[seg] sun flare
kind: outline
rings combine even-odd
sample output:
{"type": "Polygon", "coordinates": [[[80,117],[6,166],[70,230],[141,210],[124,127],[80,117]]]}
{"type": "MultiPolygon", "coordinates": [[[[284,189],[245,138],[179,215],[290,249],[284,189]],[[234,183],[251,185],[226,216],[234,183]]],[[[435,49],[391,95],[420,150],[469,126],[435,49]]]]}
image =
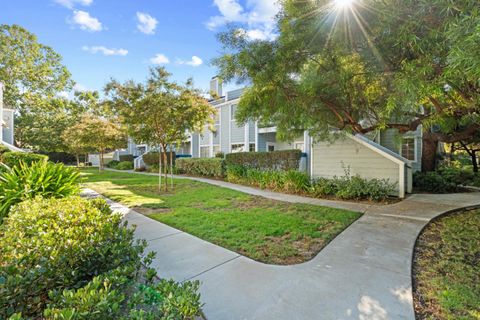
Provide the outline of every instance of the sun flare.
{"type": "Polygon", "coordinates": [[[352,6],[355,0],[334,0],[334,6],[338,8],[347,8],[352,6]]]}

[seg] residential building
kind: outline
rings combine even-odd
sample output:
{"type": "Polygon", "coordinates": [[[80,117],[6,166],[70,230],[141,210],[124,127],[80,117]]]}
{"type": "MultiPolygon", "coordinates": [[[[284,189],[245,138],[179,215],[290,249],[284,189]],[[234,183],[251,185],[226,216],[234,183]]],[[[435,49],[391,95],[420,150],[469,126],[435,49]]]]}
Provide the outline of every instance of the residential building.
{"type": "MultiPolygon", "coordinates": [[[[366,136],[360,135],[348,135],[333,142],[316,142],[306,131],[291,141],[283,141],[277,138],[277,132],[276,127],[259,127],[257,122],[251,121],[244,123],[237,123],[236,112],[243,89],[229,91],[222,95],[223,89],[219,79],[215,77],[211,80],[210,88],[215,99],[210,102],[218,110],[213,128],[207,124],[202,132],[189,134],[188,140],[177,150],[177,154],[182,154],[197,158],[205,158],[214,157],[217,153],[254,152],[262,151],[269,152],[278,150],[297,149],[302,151],[300,169],[306,171],[312,178],[342,176],[348,171],[352,176],[357,174],[365,178],[387,179],[397,185],[396,195],[403,197],[412,190],[412,173],[421,169],[422,134],[421,126],[415,131],[400,135],[396,130],[392,129],[377,131],[366,136]]],[[[130,139],[128,148],[122,152],[139,156],[151,149],[148,145],[137,145],[130,139]]],[[[134,161],[136,166],[142,165],[141,156],[134,161]]]]}
{"type": "Polygon", "coordinates": [[[3,102],[3,94],[4,86],[2,82],[0,82],[0,118],[1,122],[0,139],[0,143],[8,147],[17,151],[20,151],[20,149],[13,146],[14,144],[14,109],[5,108],[3,102]]]}

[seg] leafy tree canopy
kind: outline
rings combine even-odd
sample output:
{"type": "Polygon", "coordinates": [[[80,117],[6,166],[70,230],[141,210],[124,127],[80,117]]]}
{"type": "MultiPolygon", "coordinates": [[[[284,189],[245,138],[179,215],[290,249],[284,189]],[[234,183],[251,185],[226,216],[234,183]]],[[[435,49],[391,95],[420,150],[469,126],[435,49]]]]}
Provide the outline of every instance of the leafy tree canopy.
{"type": "Polygon", "coordinates": [[[318,0],[281,0],[281,11],[277,17],[278,37],[272,41],[249,41],[247,34],[234,26],[218,36],[224,47],[224,54],[213,62],[220,68],[220,76],[227,81],[235,80],[250,85],[240,102],[238,119],[245,120],[249,118],[265,119],[276,124],[279,133],[288,137],[296,134],[296,130],[308,129],[316,137],[326,137],[332,127],[355,133],[365,133],[382,128],[396,128],[403,132],[416,129],[420,123],[424,125],[426,146],[434,150],[438,141],[452,142],[467,138],[480,129],[480,45],[480,13],[477,0],[435,0],[429,1],[407,0],[355,0],[351,6],[340,7],[334,1],[318,0]]]}
{"type": "Polygon", "coordinates": [[[49,47],[39,43],[36,36],[20,26],[16,25],[6,25],[4,24],[0,26],[0,79],[5,85],[4,99],[5,105],[14,108],[26,107],[30,108],[40,108],[45,106],[45,102],[55,97],[58,92],[71,88],[73,84],[70,78],[71,75],[61,61],[61,56],[49,47]]]}

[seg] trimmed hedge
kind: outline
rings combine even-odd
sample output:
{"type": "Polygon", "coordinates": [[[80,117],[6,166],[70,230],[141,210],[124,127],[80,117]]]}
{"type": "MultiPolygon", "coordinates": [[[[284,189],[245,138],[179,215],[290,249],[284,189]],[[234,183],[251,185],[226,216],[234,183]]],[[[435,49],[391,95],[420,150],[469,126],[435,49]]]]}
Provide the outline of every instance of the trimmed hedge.
{"type": "MultiPolygon", "coordinates": [[[[147,166],[158,165],[159,165],[159,153],[157,152],[150,152],[143,155],[143,160],[147,166]]],[[[170,166],[170,154],[168,151],[167,160],[167,165],[170,166]]],[[[176,156],[175,152],[173,152],[173,166],[175,166],[176,160],[175,158],[176,156]]],[[[162,163],[163,166],[164,164],[163,154],[161,159],[162,163]]]]}
{"type": "Polygon", "coordinates": [[[280,150],[282,151],[264,152],[250,152],[230,153],[225,156],[225,162],[227,167],[232,165],[261,170],[280,170],[285,171],[294,170],[298,170],[302,152],[299,150],[280,150]]]}
{"type": "Polygon", "coordinates": [[[197,176],[204,176],[220,178],[224,176],[225,170],[224,160],[219,158],[184,158],[182,159],[177,159],[176,164],[176,168],[178,171],[180,173],[197,176]]]}
{"type": "Polygon", "coordinates": [[[1,158],[1,162],[2,162],[7,165],[7,166],[12,167],[19,164],[20,162],[24,162],[25,164],[30,165],[34,162],[43,161],[47,161],[49,156],[32,153],[22,152],[6,152],[2,154],[1,158]]]}
{"type": "Polygon", "coordinates": [[[114,168],[118,170],[132,170],[134,169],[134,165],[132,161],[122,161],[118,163],[114,168]]]}
{"type": "Polygon", "coordinates": [[[440,167],[437,171],[427,172],[416,172],[413,177],[413,186],[418,191],[437,193],[451,193],[464,191],[460,186],[466,186],[479,184],[480,178],[480,174],[476,174],[469,170],[451,167],[440,167]]]}
{"type": "Polygon", "coordinates": [[[127,155],[120,155],[119,157],[119,161],[122,162],[133,162],[134,160],[134,156],[130,154],[125,154],[127,155]]]}

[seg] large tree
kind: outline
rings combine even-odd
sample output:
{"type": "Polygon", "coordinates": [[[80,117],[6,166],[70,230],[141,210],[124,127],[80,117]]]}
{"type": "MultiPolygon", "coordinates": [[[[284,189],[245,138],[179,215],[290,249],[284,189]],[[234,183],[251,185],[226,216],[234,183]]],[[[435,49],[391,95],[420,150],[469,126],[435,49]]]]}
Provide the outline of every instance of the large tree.
{"type": "Polygon", "coordinates": [[[66,90],[71,88],[73,84],[70,78],[70,74],[62,62],[62,57],[51,48],[38,42],[36,36],[20,26],[16,25],[6,25],[4,24],[0,26],[0,81],[5,84],[4,101],[7,106],[14,108],[26,108],[30,109],[43,107],[46,102],[53,98],[61,91],[66,90]]]}
{"type": "Polygon", "coordinates": [[[429,1],[407,0],[366,0],[342,1],[312,0],[281,0],[281,12],[277,16],[278,37],[271,41],[250,41],[246,32],[234,26],[218,36],[224,47],[224,54],[213,62],[220,68],[220,75],[226,82],[234,79],[249,86],[241,100],[239,108],[239,120],[254,118],[275,123],[280,134],[286,137],[296,135],[299,130],[308,130],[315,138],[327,138],[332,127],[351,132],[364,134],[378,129],[395,128],[402,132],[416,130],[419,125],[423,125],[424,135],[423,170],[434,170],[437,142],[456,142],[467,138],[480,129],[480,84],[478,80],[480,73],[480,13],[477,0],[435,0],[429,1]]]}
{"type": "Polygon", "coordinates": [[[162,162],[165,164],[164,169],[165,180],[163,185],[165,190],[168,190],[167,177],[167,153],[168,149],[172,150],[174,145],[180,141],[184,141],[186,132],[201,131],[207,122],[212,120],[215,110],[202,96],[200,91],[194,88],[191,79],[184,86],[169,79],[171,75],[163,68],[156,68],[151,70],[146,83],[136,83],[132,81],[128,81],[123,84],[113,80],[105,86],[105,91],[108,98],[111,112],[119,117],[123,124],[127,127],[128,133],[137,143],[146,143],[153,146],[157,146],[159,150],[159,189],[161,189],[162,162]]]}

